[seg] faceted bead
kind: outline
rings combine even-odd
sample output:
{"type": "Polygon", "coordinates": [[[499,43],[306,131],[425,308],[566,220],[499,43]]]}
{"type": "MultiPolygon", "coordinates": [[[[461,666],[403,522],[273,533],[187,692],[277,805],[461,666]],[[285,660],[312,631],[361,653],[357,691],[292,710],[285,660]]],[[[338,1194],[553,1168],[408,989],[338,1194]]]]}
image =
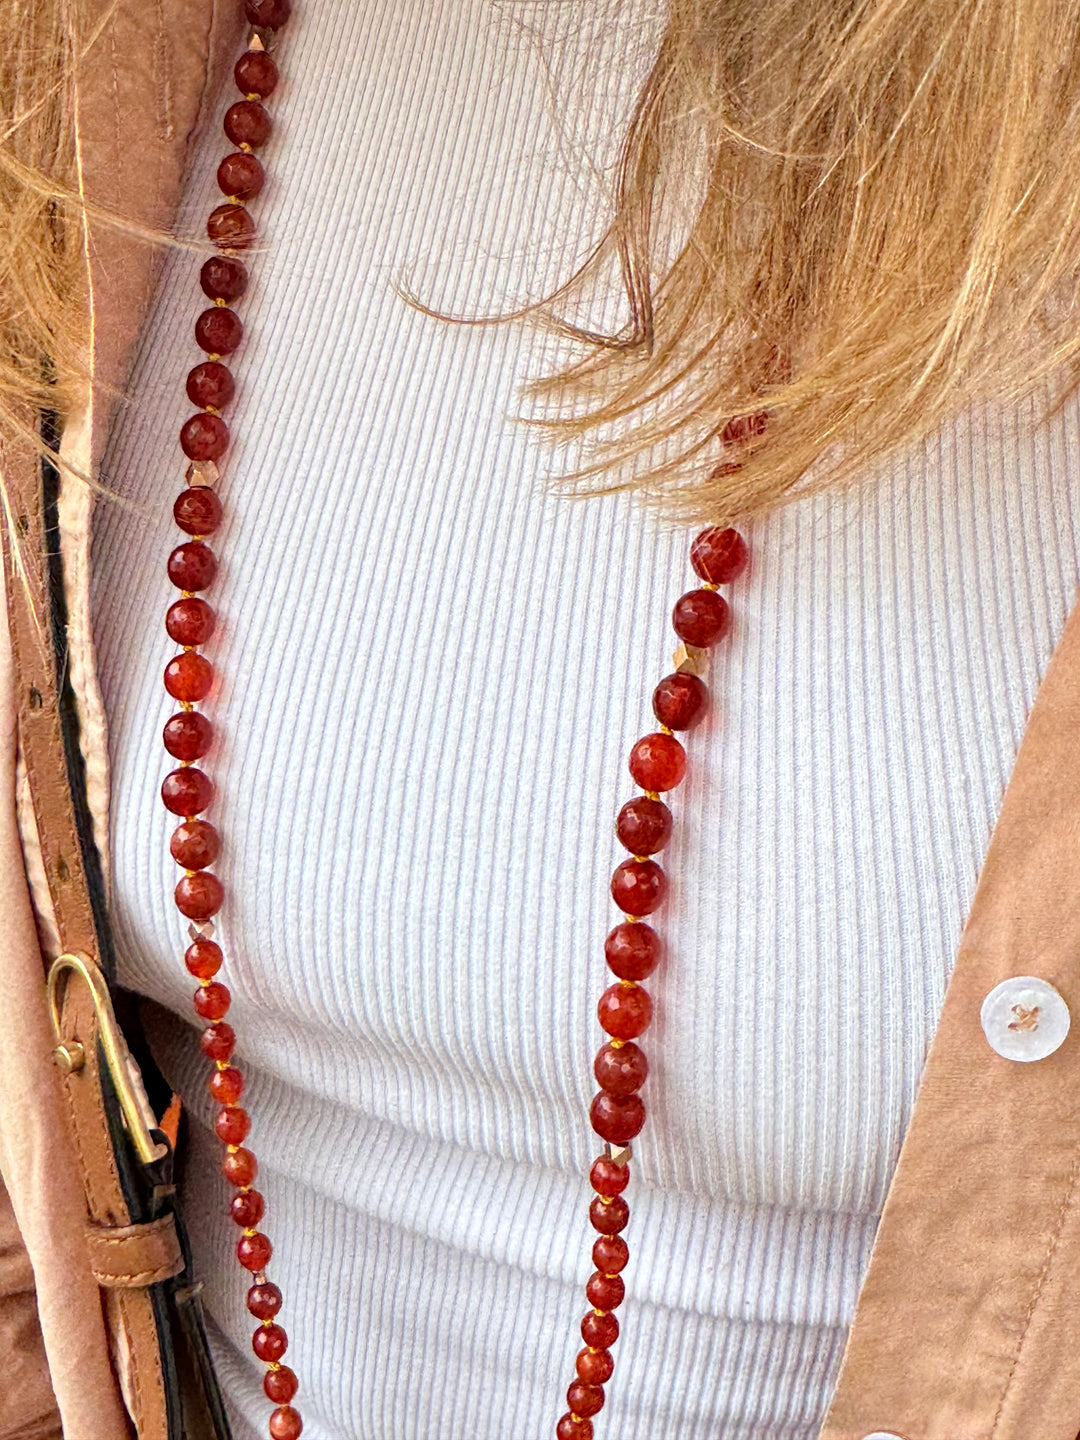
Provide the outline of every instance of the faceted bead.
{"type": "Polygon", "coordinates": [[[247,1294],[246,1302],[249,1312],[260,1320],[270,1320],[280,1311],[283,1301],[282,1291],[275,1284],[266,1282],[251,1287],[247,1294]]]}
{"type": "Polygon", "coordinates": [[[625,1299],[625,1284],[620,1275],[605,1275],[597,1271],[588,1281],[586,1287],[586,1296],[595,1308],[606,1311],[615,1310],[625,1299]]]}
{"type": "Polygon", "coordinates": [[[743,573],[748,562],[749,552],[745,541],[738,531],[732,528],[712,527],[700,533],[691,546],[690,557],[692,568],[701,579],[712,584],[728,583],[743,573]]]}
{"type": "Polygon", "coordinates": [[[298,1391],[298,1378],[289,1366],[281,1366],[275,1370],[268,1371],[264,1378],[263,1384],[264,1392],[273,1403],[283,1405],[292,1400],[298,1391]]]}
{"type": "Polygon", "coordinates": [[[187,396],[195,406],[222,409],[230,403],[235,393],[235,382],[231,371],[222,363],[215,361],[205,361],[197,365],[189,372],[186,383],[187,396]]]}
{"type": "Polygon", "coordinates": [[[593,1100],[590,1110],[590,1121],[593,1129],[601,1138],[614,1144],[623,1145],[633,1139],[643,1128],[646,1116],[644,1104],[639,1095],[613,1096],[601,1091],[593,1100]]]}
{"type": "Polygon", "coordinates": [[[222,1164],[222,1173],[228,1182],[239,1188],[249,1186],[254,1182],[258,1169],[257,1160],[253,1153],[245,1148],[240,1148],[225,1155],[222,1164]]]}
{"type": "Polygon", "coordinates": [[[253,25],[275,30],[284,26],[288,20],[291,12],[289,0],[246,0],[245,7],[246,19],[253,25]]]}
{"type": "Polygon", "coordinates": [[[218,355],[229,354],[237,349],[243,337],[243,325],[234,311],[226,307],[216,306],[202,312],[195,324],[195,339],[200,348],[210,354],[218,355]]]}
{"type": "MultiPolygon", "coordinates": [[[[201,536],[211,533],[218,528],[222,515],[222,505],[216,493],[207,486],[193,486],[181,492],[174,501],[173,518],[178,527],[189,534],[201,536]]],[[[222,424],[219,417],[201,416],[192,418],[215,420],[222,424]]]]}
{"type": "Polygon", "coordinates": [[[265,1209],[264,1197],[257,1190],[241,1190],[234,1195],[230,1205],[230,1217],[240,1228],[249,1229],[256,1227],[263,1217],[265,1209]]]}
{"type": "Polygon", "coordinates": [[[616,869],[611,880],[610,892],[615,904],[626,914],[640,916],[650,914],[662,904],[667,894],[667,882],[663,871],[657,863],[651,860],[631,860],[623,861],[616,869]]]}
{"type": "MultiPolygon", "coordinates": [[[[273,1248],[268,1237],[260,1232],[253,1235],[242,1235],[236,1246],[237,1258],[242,1267],[253,1273],[263,1272],[271,1257],[273,1248]]],[[[237,1154],[244,1152],[237,1151],[232,1158],[237,1154]]]]}
{"type": "Polygon", "coordinates": [[[686,754],[680,742],[672,736],[657,732],[643,737],[634,745],[630,755],[629,768],[633,778],[644,790],[656,792],[673,790],[680,784],[686,773],[686,754]]]}
{"type": "Polygon", "coordinates": [[[703,717],[708,697],[707,688],[699,677],[687,672],[680,672],[663,678],[653,693],[653,709],[658,721],[672,730],[688,730],[703,717]]]}
{"type": "Polygon", "coordinates": [[[567,1402],[572,1413],[587,1417],[597,1414],[604,1404],[604,1392],[602,1386],[586,1384],[576,1379],[569,1387],[567,1393],[567,1402]]]}
{"type": "Polygon", "coordinates": [[[224,899],[224,889],[218,877],[208,870],[200,870],[193,874],[181,876],[174,889],[174,901],[177,907],[186,918],[198,921],[210,919],[220,909],[224,899]]]}
{"type": "Polygon", "coordinates": [[[630,1177],[630,1167],[625,1164],[619,1164],[605,1156],[601,1156],[593,1164],[590,1171],[590,1182],[593,1188],[598,1194],[612,1196],[619,1194],[626,1188],[630,1177]]]}
{"type": "Polygon", "coordinates": [[[224,454],[228,446],[230,436],[228,427],[221,417],[200,411],[188,419],[181,428],[180,435],[181,448],[188,458],[197,461],[217,460],[224,454]]]}
{"type": "Polygon", "coordinates": [[[303,1422],[300,1413],[290,1405],[283,1405],[274,1410],[271,1414],[268,1424],[269,1433],[272,1440],[298,1440],[303,1430],[303,1422]]]}
{"type": "Polygon", "coordinates": [[[227,987],[215,981],[202,986],[195,993],[193,998],[194,1008],[202,1018],[213,1021],[218,1021],[227,1013],[231,1000],[231,994],[227,987]]]}
{"type": "Polygon", "coordinates": [[[271,94],[277,86],[279,77],[277,67],[271,55],[265,51],[247,51],[237,60],[233,73],[236,86],[245,96],[256,95],[264,99],[271,94]]]}
{"type": "Polygon", "coordinates": [[[239,1069],[231,1066],[224,1069],[216,1069],[209,1078],[207,1087],[212,1097],[222,1106],[234,1106],[242,1096],[245,1086],[244,1076],[239,1069]]]}
{"type": "Polygon", "coordinates": [[[200,283],[204,293],[212,300],[221,300],[229,304],[242,297],[246,290],[248,282],[248,274],[245,266],[239,259],[229,256],[214,256],[205,261],[200,272],[200,283]]]}
{"type": "Polygon", "coordinates": [[[231,1106],[222,1109],[215,1120],[215,1131],[222,1142],[228,1145],[240,1145],[250,1133],[251,1123],[248,1113],[240,1107],[231,1106]]]}
{"type": "Polygon", "coordinates": [[[212,864],[220,851],[220,837],[215,827],[203,820],[192,820],[184,823],[176,829],[170,839],[170,852],[176,863],[188,870],[201,870],[212,864]]]}
{"type": "Polygon", "coordinates": [[[213,634],[215,622],[214,610],[204,600],[194,597],[181,599],[173,604],[167,612],[165,621],[167,633],[176,643],[186,646],[197,646],[205,643],[213,634]]]}
{"type": "MultiPolygon", "coordinates": [[[[218,186],[225,195],[242,200],[247,200],[259,194],[264,185],[265,173],[262,165],[255,155],[240,151],[225,156],[220,163],[217,172],[218,186]]],[[[251,231],[254,235],[254,224],[251,231]]]]}
{"type": "Polygon", "coordinates": [[[617,1274],[625,1268],[629,1258],[629,1251],[625,1240],[619,1235],[601,1235],[594,1243],[592,1250],[592,1259],[598,1271],[606,1275],[617,1274]]]}
{"type": "Polygon", "coordinates": [[[602,1090],[610,1095],[621,1096],[633,1094],[641,1088],[648,1076],[648,1063],[644,1052],[633,1042],[628,1042],[617,1048],[608,1043],[601,1047],[594,1062],[594,1075],[602,1090]]]}
{"type": "Polygon", "coordinates": [[[578,1353],[575,1366],[579,1380],[587,1384],[603,1385],[610,1379],[614,1368],[613,1358],[609,1350],[597,1350],[585,1349],[578,1353]]]}
{"type": "Polygon", "coordinates": [[[214,208],[207,220],[207,234],[211,241],[226,249],[244,249],[252,243],[256,235],[256,227],[250,214],[242,204],[228,203],[214,208]]]}
{"type": "Polygon", "coordinates": [[[207,753],[212,742],[213,732],[211,723],[202,713],[191,711],[178,714],[170,717],[163,729],[163,742],[168,753],[179,760],[192,761],[200,758],[207,753]]]}
{"type": "Polygon", "coordinates": [[[635,855],[650,855],[665,849],[670,837],[672,828],[672,816],[667,806],[661,801],[642,796],[629,800],[620,810],[616,823],[616,835],[621,844],[635,855]]]}
{"type": "Polygon", "coordinates": [[[645,978],[655,969],[661,955],[661,942],[656,932],[649,925],[624,922],[612,929],[605,942],[605,955],[609,967],[620,979],[637,982],[645,978]]]}
{"type": "Polygon", "coordinates": [[[215,942],[207,940],[199,940],[189,946],[185,953],[185,964],[191,974],[201,980],[209,980],[219,971],[223,962],[223,956],[220,946],[215,942]]]}
{"type": "Polygon", "coordinates": [[[608,1313],[600,1314],[590,1311],[581,1321],[581,1333],[585,1344],[597,1349],[607,1349],[617,1340],[619,1332],[619,1322],[613,1314],[608,1313]]]}
{"type": "Polygon", "coordinates": [[[626,1226],[629,1220],[629,1208],[624,1198],[619,1195],[607,1201],[597,1197],[590,1204],[590,1222],[595,1229],[602,1234],[615,1234],[621,1232],[626,1226]]]}
{"type": "Polygon", "coordinates": [[[200,1038],[200,1048],[206,1057],[214,1061],[228,1061],[232,1055],[235,1045],[235,1032],[229,1024],[221,1022],[209,1026],[200,1038]]]}
{"type": "Polygon", "coordinates": [[[170,581],[177,588],[188,591],[198,591],[207,588],[216,576],[217,560],[212,550],[202,542],[188,541],[175,548],[169,556],[167,568],[170,581]]]}
{"type": "Polygon", "coordinates": [[[556,1440],[593,1440],[594,1434],[594,1427],[589,1419],[576,1417],[571,1412],[560,1418],[556,1430],[556,1440]]]}
{"type": "Polygon", "coordinates": [[[190,767],[185,767],[169,773],[162,783],[161,791],[163,802],[168,810],[185,818],[192,817],[209,807],[213,797],[213,784],[203,771],[190,767]]]}
{"type": "Polygon", "coordinates": [[[164,685],[167,692],[175,699],[185,702],[196,702],[205,698],[211,690],[214,677],[213,666],[201,654],[191,651],[185,651],[171,659],[164,671],[164,685]]]}
{"type": "Polygon", "coordinates": [[[248,144],[256,148],[264,143],[271,133],[272,125],[270,115],[260,102],[243,100],[233,104],[226,113],[223,124],[224,131],[234,145],[248,144]]]}
{"type": "Polygon", "coordinates": [[[602,1028],[612,1037],[625,1040],[635,1039],[648,1027],[652,1018],[652,999],[640,985],[628,985],[621,982],[608,988],[602,995],[598,1004],[598,1015],[602,1028]]]}
{"type": "Polygon", "coordinates": [[[686,644],[706,649],[715,644],[725,636],[730,628],[730,611],[725,599],[714,591],[700,589],[687,592],[677,601],[673,611],[672,623],[676,633],[686,644]]]}
{"type": "Polygon", "coordinates": [[[734,417],[727,422],[720,434],[720,443],[730,446],[742,445],[763,434],[767,428],[768,412],[758,412],[758,413],[734,417]]]}
{"type": "Polygon", "coordinates": [[[276,1323],[262,1326],[254,1332],[252,1346],[258,1358],[267,1363],[279,1361],[286,1352],[288,1345],[288,1337],[286,1331],[276,1323]]]}

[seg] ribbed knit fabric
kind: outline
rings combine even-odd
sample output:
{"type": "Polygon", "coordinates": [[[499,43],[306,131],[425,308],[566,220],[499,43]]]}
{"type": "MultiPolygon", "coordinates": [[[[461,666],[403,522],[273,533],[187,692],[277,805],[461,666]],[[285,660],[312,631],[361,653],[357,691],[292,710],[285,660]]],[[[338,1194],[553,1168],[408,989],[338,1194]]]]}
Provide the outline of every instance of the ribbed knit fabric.
{"type": "MultiPolygon", "coordinates": [[[[608,167],[658,30],[647,1],[492,5],[485,0],[307,0],[287,34],[260,218],[267,250],[254,260],[220,543],[216,780],[228,900],[220,921],[275,1257],[310,1440],[537,1440],[551,1435],[573,1367],[591,1244],[585,1171],[599,1148],[586,1123],[613,861],[612,816],[633,790],[624,765],[672,646],[668,613],[689,580],[686,533],[663,527],[619,496],[569,503],[543,486],[557,463],[516,420],[519,382],[552,362],[552,341],[526,326],[460,328],[417,314],[393,292],[404,273],[428,302],[464,314],[513,306],[565,276],[602,228],[608,167]]],[[[1034,412],[971,415],[855,493],[806,501],[750,529],[754,567],[731,591],[737,626],[712,667],[713,716],[692,738],[692,776],[676,796],[668,959],[656,978],[646,1132],[635,1146],[628,1298],[608,1406],[597,1421],[598,1440],[782,1440],[813,1436],[825,1405],[959,935],[1027,714],[1077,584],[1079,418],[1072,404],[1040,431],[1034,412]]],[[[200,305],[196,256],[171,254],[104,472],[120,499],[97,510],[95,616],[114,761],[113,868],[124,981],[177,1013],[153,1040],[195,1123],[184,1198],[238,1437],[262,1433],[266,1413],[197,1051],[161,783],[167,552],[193,319],[200,305]]],[[[212,206],[220,137],[203,139],[183,216],[193,235],[212,206]]]]}

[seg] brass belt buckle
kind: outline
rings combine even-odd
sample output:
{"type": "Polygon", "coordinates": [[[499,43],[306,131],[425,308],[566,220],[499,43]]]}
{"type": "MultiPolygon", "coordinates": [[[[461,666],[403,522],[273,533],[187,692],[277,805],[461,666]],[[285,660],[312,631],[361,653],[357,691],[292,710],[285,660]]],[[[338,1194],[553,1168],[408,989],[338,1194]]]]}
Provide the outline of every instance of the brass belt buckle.
{"type": "Polygon", "coordinates": [[[140,1161],[150,1166],[168,1154],[168,1145],[155,1141],[151,1133],[157,1123],[143,1088],[141,1077],[117,1023],[106,982],[95,962],[84,953],[63,953],[55,959],[48,974],[48,994],[53,1028],[58,1041],[56,1059],[67,1074],[80,1070],[85,1062],[85,1049],[78,1037],[65,1037],[62,1026],[61,1009],[62,996],[72,973],[80,977],[90,991],[97,1021],[98,1036],[108,1072],[117,1095],[127,1130],[140,1161]]]}

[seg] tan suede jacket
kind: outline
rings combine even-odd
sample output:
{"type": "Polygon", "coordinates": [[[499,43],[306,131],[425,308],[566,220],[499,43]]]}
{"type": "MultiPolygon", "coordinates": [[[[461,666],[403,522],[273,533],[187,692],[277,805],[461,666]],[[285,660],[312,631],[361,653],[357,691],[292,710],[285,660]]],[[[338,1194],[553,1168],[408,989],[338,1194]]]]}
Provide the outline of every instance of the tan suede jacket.
{"type": "MultiPolygon", "coordinates": [[[[1009,977],[1033,977],[1052,985],[1074,1017],[1080,1016],[1080,609],[1072,614],[1034,706],[983,871],[878,1236],[822,1440],[1075,1440],[1080,1427],[1080,1023],[1051,1054],[1031,1064],[1008,1058],[989,1042],[980,1017],[987,995],[1009,977]]],[[[0,1165],[6,1190],[0,1190],[0,1440],[28,1440],[63,1433],[70,1440],[166,1440],[156,1410],[134,1403],[130,1359],[88,1254],[86,1201],[46,997],[45,972],[57,952],[56,897],[63,894],[62,861],[39,842],[18,719],[27,702],[12,656],[11,581],[0,621],[0,1165]]],[[[91,201],[158,230],[171,225],[193,139],[243,37],[239,0],[76,0],[83,34],[95,35],[78,108],[86,189],[91,201]]],[[[94,475],[153,281],[153,250],[114,227],[95,224],[92,239],[94,384],[80,413],[67,417],[61,448],[75,471],[94,475]]],[[[105,724],[94,673],[89,610],[91,487],[64,477],[57,506],[68,624],[66,662],[74,693],[94,838],[104,854],[107,832],[108,772],[105,724]]],[[[14,526],[10,494],[31,492],[32,453],[0,456],[4,526],[14,526]]],[[[1037,1011],[1016,1011],[1021,1029],[1038,1026],[1037,1011]]],[[[536,1417],[536,1438],[548,1433],[549,1416],[536,1417]]]]}

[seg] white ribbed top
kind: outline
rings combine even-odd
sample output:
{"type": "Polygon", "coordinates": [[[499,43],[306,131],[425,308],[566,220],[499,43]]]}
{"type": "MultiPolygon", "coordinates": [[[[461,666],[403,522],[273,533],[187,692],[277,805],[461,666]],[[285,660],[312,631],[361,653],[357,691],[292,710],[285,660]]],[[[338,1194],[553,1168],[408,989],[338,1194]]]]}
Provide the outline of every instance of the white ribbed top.
{"type": "MultiPolygon", "coordinates": [[[[606,170],[658,29],[647,0],[491,5],[485,0],[306,0],[286,37],[260,220],[268,250],[253,261],[220,542],[216,775],[228,897],[221,925],[279,1281],[309,1440],[540,1440],[551,1435],[573,1367],[591,1244],[585,1171],[598,1146],[586,1123],[613,861],[612,816],[632,790],[624,765],[672,646],[668,612],[690,580],[686,534],[663,527],[618,496],[570,503],[543,488],[553,460],[516,420],[518,384],[551,361],[553,342],[525,326],[458,328],[410,311],[391,286],[406,271],[427,301],[463,314],[516,304],[565,276],[603,226],[606,170]]],[[[856,494],[807,501],[750,530],[753,570],[731,589],[737,625],[713,666],[714,715],[691,739],[691,777],[675,797],[667,961],[655,979],[647,1130],[637,1143],[624,1332],[597,1440],[782,1440],[813,1436],[825,1405],[961,928],[1028,710],[1076,587],[1080,417],[1072,404],[1039,432],[1033,412],[971,415],[856,494]]],[[[184,1198],[239,1440],[262,1431],[266,1412],[205,1102],[162,806],[164,615],[185,369],[196,362],[197,257],[170,256],[103,477],[127,501],[98,507],[95,608],[114,765],[114,898],[125,981],[182,1017],[155,1041],[197,1124],[184,1198]]],[[[193,234],[215,201],[218,133],[203,139],[183,215],[193,234]]]]}

